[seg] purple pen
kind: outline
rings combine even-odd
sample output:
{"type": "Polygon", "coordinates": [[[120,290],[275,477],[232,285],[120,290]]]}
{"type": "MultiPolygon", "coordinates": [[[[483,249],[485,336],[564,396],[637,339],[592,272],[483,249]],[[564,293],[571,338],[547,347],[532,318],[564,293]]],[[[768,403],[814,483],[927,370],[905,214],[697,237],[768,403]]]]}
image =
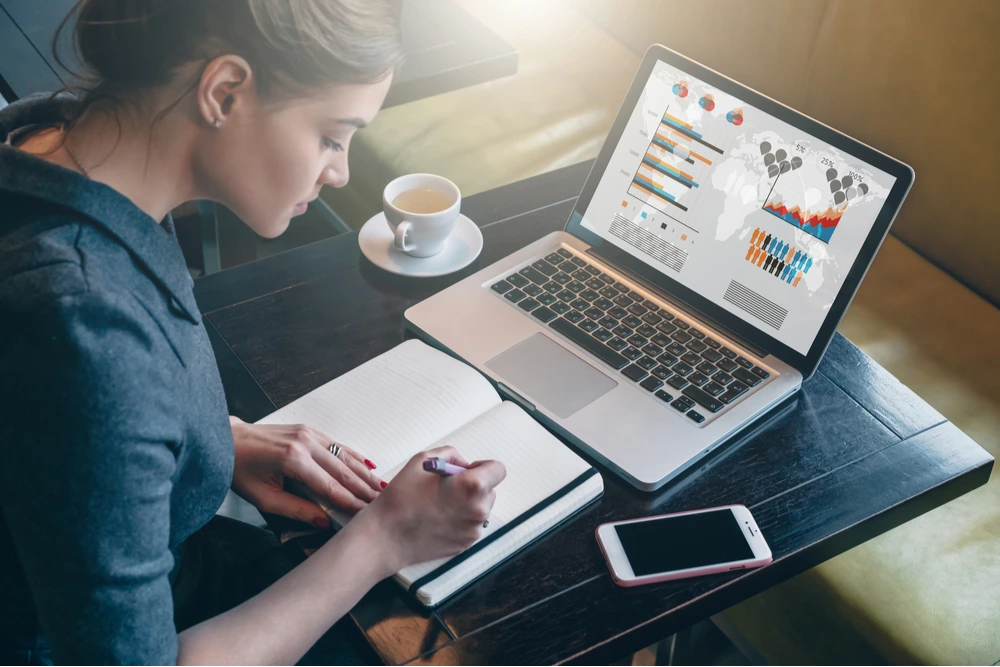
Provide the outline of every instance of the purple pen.
{"type": "Polygon", "coordinates": [[[467,468],[454,464],[450,463],[439,457],[426,459],[423,463],[423,470],[442,476],[449,476],[458,474],[467,471],[467,468]]]}

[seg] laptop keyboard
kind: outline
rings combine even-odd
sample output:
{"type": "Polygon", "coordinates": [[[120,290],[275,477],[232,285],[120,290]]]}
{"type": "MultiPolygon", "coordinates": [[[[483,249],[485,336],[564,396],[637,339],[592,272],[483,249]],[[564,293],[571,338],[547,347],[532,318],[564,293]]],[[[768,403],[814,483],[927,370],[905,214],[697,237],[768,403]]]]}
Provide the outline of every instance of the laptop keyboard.
{"type": "Polygon", "coordinates": [[[663,402],[698,424],[759,387],[771,374],[751,360],[733,350],[619,280],[563,247],[492,284],[489,288],[517,307],[575,343],[663,402]]]}

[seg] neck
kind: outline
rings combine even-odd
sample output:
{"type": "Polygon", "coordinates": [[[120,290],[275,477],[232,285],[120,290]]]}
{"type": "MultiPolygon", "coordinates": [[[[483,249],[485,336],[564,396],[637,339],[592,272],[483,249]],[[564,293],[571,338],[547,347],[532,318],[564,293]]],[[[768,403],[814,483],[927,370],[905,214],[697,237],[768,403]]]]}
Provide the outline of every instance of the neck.
{"type": "Polygon", "coordinates": [[[63,149],[74,163],[78,163],[90,179],[107,185],[126,197],[154,220],[161,222],[172,209],[185,202],[198,198],[191,167],[192,127],[179,110],[175,109],[154,124],[153,116],[122,109],[116,117],[104,110],[89,110],[66,136],[63,149]]]}

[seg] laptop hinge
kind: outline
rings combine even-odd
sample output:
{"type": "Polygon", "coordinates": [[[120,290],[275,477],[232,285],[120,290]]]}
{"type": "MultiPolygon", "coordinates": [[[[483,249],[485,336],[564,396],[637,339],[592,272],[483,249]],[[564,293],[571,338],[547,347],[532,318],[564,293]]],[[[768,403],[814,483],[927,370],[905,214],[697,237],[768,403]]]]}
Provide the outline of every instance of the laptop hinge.
{"type": "Polygon", "coordinates": [[[705,323],[707,327],[713,328],[724,334],[760,358],[766,357],[769,353],[765,350],[741,337],[730,329],[689,306],[661,288],[650,282],[627,268],[599,253],[592,246],[587,248],[586,253],[615,269],[658,297],[668,302],[674,307],[683,312],[691,318],[705,323]]]}

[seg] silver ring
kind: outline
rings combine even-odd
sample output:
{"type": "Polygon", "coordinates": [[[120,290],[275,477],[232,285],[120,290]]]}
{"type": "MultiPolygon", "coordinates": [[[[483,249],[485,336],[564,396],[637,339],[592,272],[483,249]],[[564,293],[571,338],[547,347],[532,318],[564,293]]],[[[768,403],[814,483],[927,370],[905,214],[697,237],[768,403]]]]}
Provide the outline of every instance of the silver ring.
{"type": "Polygon", "coordinates": [[[329,445],[328,449],[335,457],[340,458],[340,454],[342,450],[342,448],[338,443],[334,442],[329,445]]]}

